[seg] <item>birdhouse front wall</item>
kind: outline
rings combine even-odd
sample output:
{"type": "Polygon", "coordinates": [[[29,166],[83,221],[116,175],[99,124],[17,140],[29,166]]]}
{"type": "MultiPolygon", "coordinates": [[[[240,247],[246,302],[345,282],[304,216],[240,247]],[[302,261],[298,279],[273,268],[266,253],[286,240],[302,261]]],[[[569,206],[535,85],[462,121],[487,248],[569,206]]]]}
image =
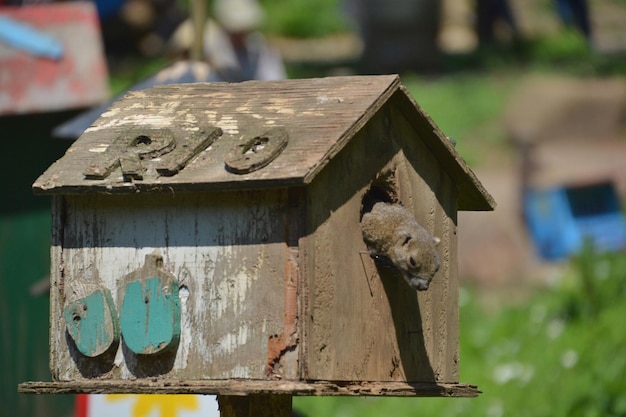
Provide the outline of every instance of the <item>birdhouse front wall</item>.
{"type": "MultiPolygon", "coordinates": [[[[216,379],[239,378],[262,379],[267,377],[268,347],[273,337],[283,333],[285,321],[285,277],[288,266],[287,189],[244,192],[118,195],[71,195],[55,197],[53,260],[51,298],[51,368],[55,379],[64,381],[85,378],[113,378],[127,379],[160,375],[180,379],[216,379]],[[100,333],[87,333],[86,327],[94,328],[94,320],[101,320],[100,333]],[[114,328],[107,322],[117,320],[121,326],[117,343],[114,328]],[[171,323],[178,310],[180,325],[172,328],[171,323]],[[108,314],[94,315],[99,308],[108,314]]],[[[280,372],[295,377],[295,361],[282,360],[280,372]]]]}
{"type": "Polygon", "coordinates": [[[305,240],[302,265],[308,284],[304,298],[308,313],[303,331],[307,342],[303,347],[306,380],[458,382],[458,297],[456,219],[457,193],[455,184],[400,111],[393,106],[386,106],[374,116],[316,178],[307,190],[309,212],[307,229],[312,231],[305,240]],[[392,200],[408,208],[425,228],[442,240],[437,247],[441,258],[441,266],[427,291],[418,293],[407,285],[394,267],[383,267],[370,257],[361,235],[359,224],[364,200],[374,187],[386,193],[392,200]]]}

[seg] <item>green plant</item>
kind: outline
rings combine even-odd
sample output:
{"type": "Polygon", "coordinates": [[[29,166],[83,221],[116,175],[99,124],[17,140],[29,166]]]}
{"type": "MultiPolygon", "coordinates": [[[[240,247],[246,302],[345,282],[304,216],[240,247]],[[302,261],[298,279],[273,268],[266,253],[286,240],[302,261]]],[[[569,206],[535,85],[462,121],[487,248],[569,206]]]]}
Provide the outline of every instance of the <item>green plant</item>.
{"type": "Polygon", "coordinates": [[[445,135],[455,140],[457,151],[473,166],[484,161],[484,157],[490,152],[508,144],[501,123],[507,101],[512,93],[517,77],[513,74],[460,73],[450,75],[444,78],[427,79],[413,75],[405,76],[402,81],[419,104],[433,119],[445,135]]]}
{"type": "Polygon", "coordinates": [[[625,333],[622,324],[626,313],[625,293],[626,257],[623,253],[596,253],[586,250],[571,265],[557,285],[551,288],[540,288],[526,303],[514,306],[506,305],[495,312],[483,309],[477,289],[463,288],[460,296],[461,338],[461,380],[477,384],[484,393],[476,399],[346,398],[298,398],[294,400],[295,408],[309,416],[376,417],[393,415],[399,417],[439,415],[444,416],[537,417],[587,417],[626,416],[626,379],[625,333]],[[578,305],[577,314],[571,314],[572,305],[578,305]]]}
{"type": "Polygon", "coordinates": [[[263,0],[262,3],[267,13],[268,18],[266,22],[265,28],[268,32],[284,36],[300,38],[325,36],[333,33],[346,31],[346,24],[342,18],[340,13],[339,2],[335,0],[263,0]]]}

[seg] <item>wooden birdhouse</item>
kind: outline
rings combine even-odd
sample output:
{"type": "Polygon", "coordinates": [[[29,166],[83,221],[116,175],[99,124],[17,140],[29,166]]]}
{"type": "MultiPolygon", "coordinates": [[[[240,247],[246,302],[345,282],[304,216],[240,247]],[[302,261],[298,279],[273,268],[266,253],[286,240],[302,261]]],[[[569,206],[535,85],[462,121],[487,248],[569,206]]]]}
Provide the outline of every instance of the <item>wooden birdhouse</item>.
{"type": "Polygon", "coordinates": [[[53,196],[53,237],[51,283],[51,367],[54,383],[21,386],[21,390],[55,389],[59,392],[149,392],[238,394],[476,396],[477,387],[459,383],[459,339],[457,253],[457,210],[493,210],[493,200],[443,134],[402,87],[397,76],[358,76],[270,82],[214,83],[159,86],[129,93],[100,117],[33,185],[36,192],[53,196]],[[436,240],[439,262],[427,290],[419,292],[407,284],[400,270],[371,253],[364,241],[361,222],[378,201],[402,207],[436,240]]]}

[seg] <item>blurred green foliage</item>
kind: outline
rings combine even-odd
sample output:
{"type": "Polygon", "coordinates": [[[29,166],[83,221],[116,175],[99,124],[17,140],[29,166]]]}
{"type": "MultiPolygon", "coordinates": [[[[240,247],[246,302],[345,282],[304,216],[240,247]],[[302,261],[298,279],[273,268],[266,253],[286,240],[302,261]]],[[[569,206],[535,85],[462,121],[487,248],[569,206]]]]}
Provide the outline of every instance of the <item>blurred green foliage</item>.
{"type": "Polygon", "coordinates": [[[289,37],[302,38],[319,37],[339,32],[344,32],[348,29],[346,23],[342,17],[338,0],[261,0],[261,4],[265,7],[267,17],[264,28],[267,32],[289,37]]]}
{"type": "Polygon", "coordinates": [[[624,319],[626,315],[626,257],[624,253],[597,254],[587,249],[572,262],[571,266],[552,287],[542,289],[522,304],[512,305],[504,298],[499,308],[486,312],[477,290],[463,287],[460,299],[461,335],[461,380],[478,385],[484,394],[474,399],[370,398],[294,398],[294,407],[309,417],[451,416],[522,417],[591,417],[626,416],[626,367],[624,319]]]}
{"type": "Polygon", "coordinates": [[[501,125],[501,120],[507,104],[516,84],[517,76],[513,73],[492,74],[466,72],[453,74],[446,77],[420,77],[412,73],[401,78],[403,83],[422,108],[426,111],[445,134],[455,140],[457,151],[473,166],[483,162],[484,150],[505,147],[507,143],[501,125]]]}

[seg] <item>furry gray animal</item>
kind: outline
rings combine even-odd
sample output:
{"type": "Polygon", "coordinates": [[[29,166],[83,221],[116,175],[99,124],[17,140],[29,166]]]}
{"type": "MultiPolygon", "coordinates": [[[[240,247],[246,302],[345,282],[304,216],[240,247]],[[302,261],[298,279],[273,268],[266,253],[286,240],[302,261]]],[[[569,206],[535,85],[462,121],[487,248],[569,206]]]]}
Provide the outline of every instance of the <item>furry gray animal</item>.
{"type": "Polygon", "coordinates": [[[440,267],[440,259],[436,247],[440,240],[430,234],[425,228],[418,224],[413,215],[405,208],[398,204],[379,202],[374,204],[371,211],[364,214],[361,221],[361,229],[363,237],[371,256],[385,258],[401,272],[406,282],[413,288],[420,291],[427,290],[433,277],[440,267]]]}

